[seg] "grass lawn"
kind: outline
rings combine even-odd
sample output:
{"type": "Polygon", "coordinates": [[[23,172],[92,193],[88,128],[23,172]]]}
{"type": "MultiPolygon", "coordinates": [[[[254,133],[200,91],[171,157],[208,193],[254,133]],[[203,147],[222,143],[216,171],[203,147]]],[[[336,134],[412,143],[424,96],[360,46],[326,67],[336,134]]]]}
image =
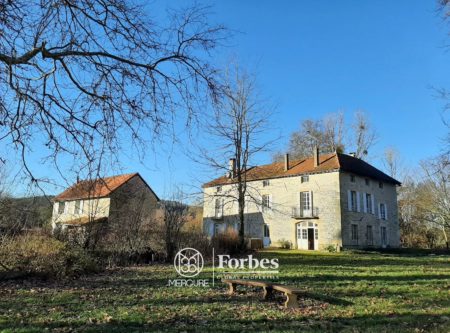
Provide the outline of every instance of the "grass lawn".
{"type": "MultiPolygon", "coordinates": [[[[168,278],[177,278],[172,265],[158,265],[116,270],[67,282],[19,281],[0,283],[0,332],[41,332],[45,330],[60,332],[78,331],[95,332],[175,331],[180,332],[203,331],[235,331],[322,332],[450,332],[450,256],[405,256],[368,253],[357,254],[348,252],[335,254],[280,250],[260,252],[261,257],[280,258],[279,282],[304,288],[308,290],[336,297],[344,302],[324,302],[317,299],[300,300],[300,308],[291,310],[283,309],[281,297],[271,301],[259,301],[260,291],[248,289],[233,296],[226,295],[226,287],[219,283],[214,288],[195,287],[187,288],[167,287],[168,278]]],[[[210,278],[210,267],[201,273],[201,278],[210,278]]]]}

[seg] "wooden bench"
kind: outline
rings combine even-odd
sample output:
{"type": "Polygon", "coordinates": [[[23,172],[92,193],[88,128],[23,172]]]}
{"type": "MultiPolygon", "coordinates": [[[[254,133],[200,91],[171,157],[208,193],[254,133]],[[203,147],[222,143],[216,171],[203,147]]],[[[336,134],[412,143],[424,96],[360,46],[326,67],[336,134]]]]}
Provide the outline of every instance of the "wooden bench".
{"type": "Polygon", "coordinates": [[[255,280],[237,279],[225,279],[221,281],[227,284],[228,284],[229,288],[228,292],[231,296],[236,290],[236,285],[241,285],[257,287],[261,287],[263,290],[264,294],[263,295],[264,300],[268,299],[268,298],[272,291],[272,283],[268,282],[255,280]]]}
{"type": "Polygon", "coordinates": [[[286,296],[286,300],[284,304],[285,308],[293,308],[298,307],[297,296],[305,292],[296,287],[290,286],[281,285],[268,282],[255,280],[235,279],[226,279],[221,281],[229,285],[229,289],[228,294],[233,294],[236,290],[236,285],[243,285],[248,286],[259,287],[263,288],[264,293],[263,297],[266,301],[274,290],[281,292],[286,296]]]}

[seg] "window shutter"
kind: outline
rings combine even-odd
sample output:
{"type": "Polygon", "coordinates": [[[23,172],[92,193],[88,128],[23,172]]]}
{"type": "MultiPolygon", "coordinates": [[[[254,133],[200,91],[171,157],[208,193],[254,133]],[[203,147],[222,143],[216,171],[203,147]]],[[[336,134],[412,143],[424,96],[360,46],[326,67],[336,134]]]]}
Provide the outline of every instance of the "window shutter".
{"type": "Polygon", "coordinates": [[[212,221],[209,225],[209,232],[210,236],[214,236],[214,231],[215,225],[212,221]]]}
{"type": "Polygon", "coordinates": [[[356,192],[356,198],[357,212],[358,212],[362,211],[360,209],[360,192],[356,192]]]}
{"type": "Polygon", "coordinates": [[[352,191],[348,190],[348,210],[351,211],[352,211],[352,203],[351,196],[351,192],[352,191]]]}
{"type": "Polygon", "coordinates": [[[378,206],[378,219],[381,219],[381,203],[379,203],[378,206]]]}
{"type": "Polygon", "coordinates": [[[271,210],[273,206],[272,205],[272,194],[270,194],[269,197],[269,207],[271,210]]]}
{"type": "Polygon", "coordinates": [[[314,192],[310,191],[310,200],[311,210],[312,212],[314,208],[312,207],[314,207],[313,204],[313,193],[314,192]]]}
{"type": "Polygon", "coordinates": [[[363,209],[364,213],[367,213],[368,208],[367,205],[367,193],[363,193],[363,209]]]}
{"type": "Polygon", "coordinates": [[[375,205],[374,196],[372,193],[371,200],[372,210],[372,214],[376,215],[375,214],[375,205]]]}
{"type": "Polygon", "coordinates": [[[385,219],[388,220],[388,211],[387,204],[384,204],[385,208],[385,219]]]}

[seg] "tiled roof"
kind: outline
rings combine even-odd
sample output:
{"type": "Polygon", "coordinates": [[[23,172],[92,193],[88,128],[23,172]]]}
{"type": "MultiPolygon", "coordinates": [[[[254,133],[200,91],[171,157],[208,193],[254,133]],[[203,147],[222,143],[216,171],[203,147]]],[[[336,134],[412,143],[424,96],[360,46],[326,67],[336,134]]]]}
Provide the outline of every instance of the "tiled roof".
{"type": "MultiPolygon", "coordinates": [[[[362,160],[345,154],[335,153],[321,154],[319,158],[320,164],[314,168],[314,161],[313,157],[289,162],[289,170],[285,171],[284,166],[284,162],[278,162],[266,165],[250,167],[245,174],[247,181],[259,180],[294,176],[306,174],[336,171],[340,170],[375,179],[395,184],[400,186],[400,182],[387,175],[381,171],[362,160]]],[[[237,179],[232,179],[226,176],[222,176],[214,180],[203,185],[203,187],[209,187],[235,183],[237,179]]]]}
{"type": "Polygon", "coordinates": [[[54,198],[54,201],[63,201],[80,199],[84,199],[104,197],[108,196],[114,191],[122,185],[138,174],[139,173],[132,173],[130,174],[126,174],[103,178],[95,180],[84,180],[76,183],[54,198]]]}

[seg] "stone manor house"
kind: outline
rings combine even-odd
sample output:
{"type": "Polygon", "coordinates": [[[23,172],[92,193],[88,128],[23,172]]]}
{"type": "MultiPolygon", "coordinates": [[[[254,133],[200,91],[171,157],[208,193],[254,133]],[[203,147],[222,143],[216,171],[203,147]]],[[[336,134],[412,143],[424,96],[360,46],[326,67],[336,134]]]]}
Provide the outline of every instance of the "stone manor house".
{"type": "MultiPolygon", "coordinates": [[[[261,240],[264,247],[277,246],[289,240],[293,248],[313,250],[320,250],[332,246],[338,249],[345,248],[398,247],[400,243],[396,187],[402,184],[396,180],[364,161],[350,155],[338,153],[320,154],[316,148],[313,157],[289,162],[289,155],[285,155],[285,161],[250,168],[244,173],[247,180],[247,191],[245,213],[245,231],[248,238],[261,240]]],[[[203,185],[204,195],[203,228],[208,235],[212,236],[231,228],[238,230],[238,208],[236,194],[235,163],[232,158],[228,174],[203,185]]]]}

